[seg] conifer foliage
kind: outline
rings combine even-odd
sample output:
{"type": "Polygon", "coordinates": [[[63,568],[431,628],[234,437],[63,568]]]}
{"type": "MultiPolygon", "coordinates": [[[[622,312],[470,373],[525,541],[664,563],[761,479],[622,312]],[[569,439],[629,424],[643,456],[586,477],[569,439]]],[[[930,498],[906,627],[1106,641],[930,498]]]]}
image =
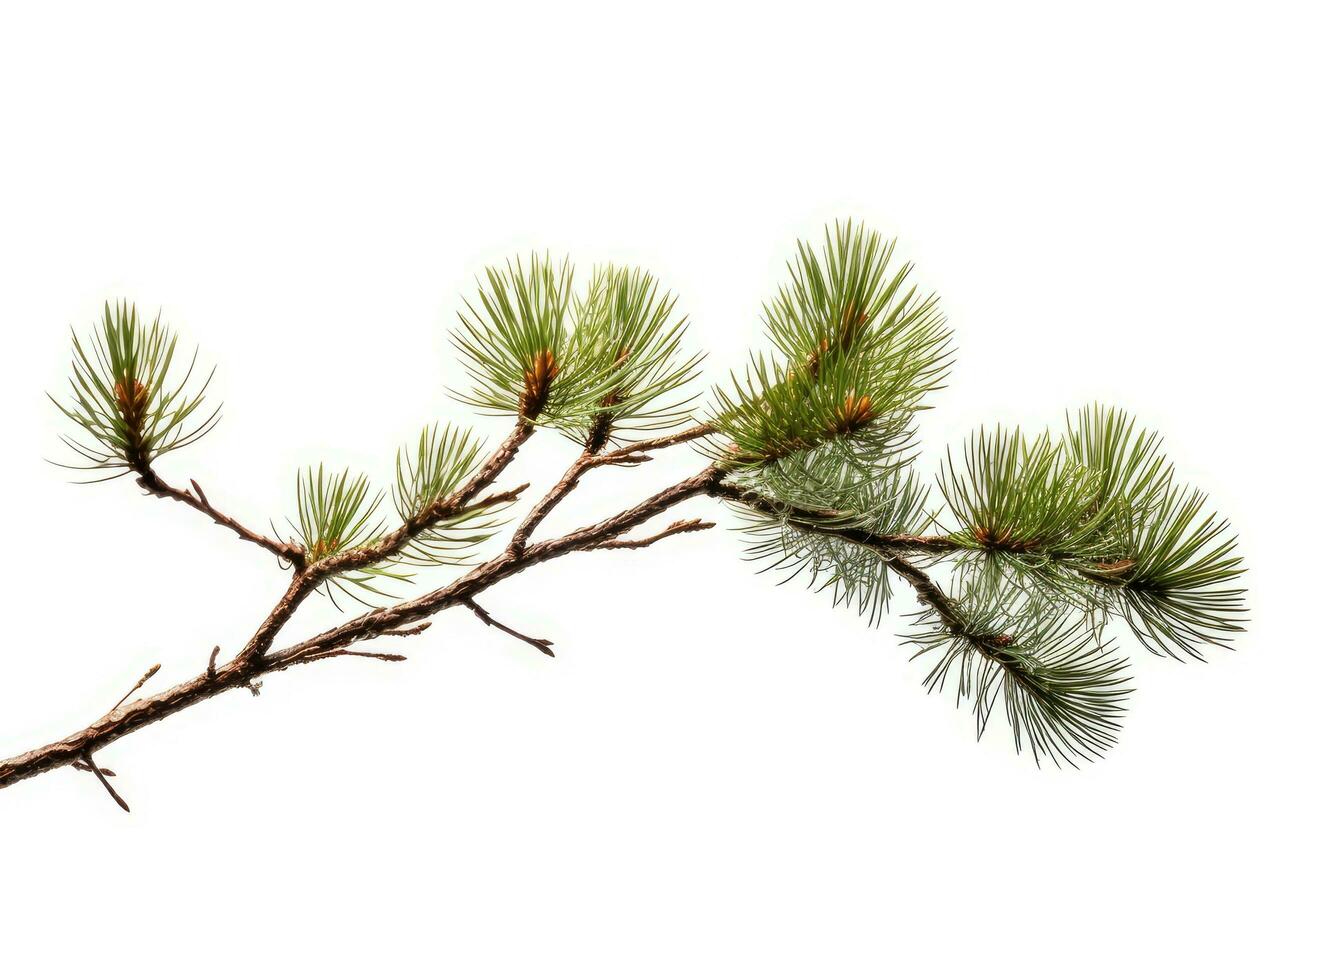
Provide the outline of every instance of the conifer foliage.
{"type": "Polygon", "coordinates": [[[761,308],[768,346],[699,401],[693,388],[702,358],[689,350],[676,298],[646,271],[605,264],[580,281],[571,262],[536,253],[486,270],[462,308],[452,340],[472,384],[456,398],[513,423],[509,436],[493,448],[456,424],[429,424],[398,454],[395,481],[378,490],[371,478],[318,464],[295,473],[296,504],[284,542],[256,534],[216,508],[199,487],[174,489],[154,469],[160,457],[198,441],[217,421],[191,363],[182,366],[172,330],[125,303],[109,304],[91,338],[75,336],[70,395],[55,402],[74,427],[69,464],[105,478],[128,474],[155,496],[178,499],[278,556],[292,571],[292,584],[247,645],[179,690],[126,701],[76,737],[0,763],[0,786],[67,763],[90,770],[110,789],[91,754],[151,720],[232,687],[257,689],[257,676],[341,655],[401,659],[351,647],[368,638],[419,633],[444,608],[464,604],[486,623],[551,655],[552,646],[499,622],[475,602],[483,589],[534,564],[575,551],[641,547],[711,524],[681,519],[644,538],[630,532],[677,505],[705,495],[728,502],[737,515],[753,559],[829,593],[876,625],[901,584],[911,593],[904,641],[922,661],[927,690],[949,690],[972,711],[980,737],[1000,713],[1017,748],[1040,762],[1075,765],[1101,755],[1116,740],[1131,682],[1119,641],[1132,637],[1151,653],[1187,660],[1231,644],[1243,621],[1242,565],[1233,533],[1163,455],[1161,438],[1118,408],[1092,404],[1069,413],[1058,429],[1032,433],[989,422],[947,451],[936,474],[917,467],[916,421],[945,383],[955,347],[936,296],[920,291],[891,241],[850,221],[828,228],[820,243],[798,243],[785,282],[761,308]],[[564,537],[538,539],[538,526],[591,468],[642,465],[656,452],[686,443],[702,453],[700,473],[564,537]],[[559,432],[578,446],[571,468],[521,517],[506,548],[489,546],[528,487],[494,490],[519,448],[541,427],[559,432]],[[335,629],[277,650],[274,641],[301,601],[314,590],[353,596],[371,607],[335,629]],[[452,583],[431,589],[416,584],[418,571],[464,565],[452,583]]]}

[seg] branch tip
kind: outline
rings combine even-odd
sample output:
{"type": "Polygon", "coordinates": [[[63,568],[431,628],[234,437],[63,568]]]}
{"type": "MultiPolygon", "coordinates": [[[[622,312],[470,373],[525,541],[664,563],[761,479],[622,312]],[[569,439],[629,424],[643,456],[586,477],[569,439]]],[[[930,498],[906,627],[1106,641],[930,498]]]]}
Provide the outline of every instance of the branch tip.
{"type": "Polygon", "coordinates": [[[401,636],[419,635],[432,626],[432,622],[427,620],[418,624],[407,627],[383,630],[382,635],[401,636]]]}
{"type": "Polygon", "coordinates": [[[686,519],[672,523],[660,532],[647,538],[634,540],[626,539],[614,539],[591,546],[589,550],[638,549],[647,547],[665,538],[678,534],[707,530],[715,527],[714,522],[704,521],[697,519],[686,519]]]}
{"type": "Polygon", "coordinates": [[[92,772],[115,802],[126,812],[130,812],[130,806],[111,785],[107,778],[107,774],[114,775],[108,770],[103,770],[94,763],[90,752],[85,752],[81,759],[88,771],[92,772]]]}
{"type": "Polygon", "coordinates": [[[552,646],[552,641],[528,636],[513,629],[494,619],[481,607],[471,599],[467,598],[460,603],[470,609],[484,624],[495,628],[529,644],[551,658],[555,656],[552,646]]]}
{"type": "Polygon", "coordinates": [[[149,668],[129,691],[115,704],[111,710],[113,712],[119,708],[125,701],[139,689],[160,670],[162,664],[158,663],[149,668]]]}

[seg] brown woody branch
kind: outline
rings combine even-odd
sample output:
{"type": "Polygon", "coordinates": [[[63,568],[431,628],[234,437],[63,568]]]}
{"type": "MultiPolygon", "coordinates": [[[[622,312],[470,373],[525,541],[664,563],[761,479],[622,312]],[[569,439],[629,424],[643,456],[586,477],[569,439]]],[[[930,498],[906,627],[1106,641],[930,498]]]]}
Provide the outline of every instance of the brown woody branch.
{"type": "MultiPolygon", "coordinates": [[[[313,588],[312,575],[323,563],[298,571],[285,595],[241,654],[224,664],[211,663],[200,675],[164,691],[120,705],[85,728],[58,741],[0,762],[0,787],[79,761],[92,767],[91,754],[133,732],[226,691],[240,688],[256,691],[262,675],[300,664],[343,656],[372,656],[376,659],[393,659],[398,655],[379,655],[350,650],[353,643],[387,634],[415,631],[421,622],[437,612],[466,601],[492,585],[540,563],[611,540],[686,499],[703,494],[720,479],[720,471],[709,466],[699,474],[682,481],[605,520],[558,538],[531,545],[519,557],[506,552],[476,567],[446,587],[388,608],[370,611],[334,629],[280,651],[268,653],[273,638],[301,600],[313,588]]],[[[487,469],[486,481],[495,480],[524,438],[510,446],[506,461],[487,469]]],[[[478,481],[472,495],[484,487],[478,481]]],[[[119,804],[124,801],[108,787],[119,804]]]]}
{"type": "Polygon", "coordinates": [[[783,518],[791,525],[805,532],[840,538],[863,546],[876,552],[887,566],[912,586],[919,601],[932,609],[943,626],[955,634],[965,636],[991,654],[1001,656],[999,638],[973,635],[958,606],[928,574],[903,555],[910,554],[942,556],[964,550],[968,547],[945,536],[892,535],[877,534],[855,527],[835,523],[840,516],[834,512],[814,511],[787,505],[750,490],[720,483],[710,491],[711,496],[735,502],[758,512],[783,518]]]}
{"type": "Polygon", "coordinates": [[[525,548],[533,532],[555,507],[577,487],[581,478],[588,470],[607,465],[637,465],[651,460],[648,452],[689,442],[713,432],[713,426],[701,424],[671,435],[633,442],[607,452],[588,448],[574,461],[562,477],[536,505],[518,527],[511,538],[509,549],[513,554],[520,554],[525,548]]]}
{"type": "Polygon", "coordinates": [[[664,436],[632,442],[609,452],[601,454],[600,458],[606,462],[613,462],[622,458],[674,446],[698,439],[714,433],[714,427],[709,424],[701,424],[664,436]]]}
{"type": "Polygon", "coordinates": [[[297,665],[315,662],[319,660],[337,657],[353,657],[378,660],[388,662],[402,662],[408,659],[403,655],[345,649],[338,649],[286,659],[274,659],[272,670],[278,670],[297,665]]]}
{"type": "MultiPolygon", "coordinates": [[[[372,610],[342,625],[310,639],[283,652],[329,649],[381,635],[384,631],[400,629],[471,597],[499,582],[537,564],[577,551],[592,550],[595,545],[615,538],[683,501],[705,493],[722,478],[723,473],[712,466],[597,524],[579,529],[561,537],[531,544],[518,556],[508,551],[476,567],[449,585],[422,596],[382,609],[372,610]]],[[[0,770],[1,786],[4,771],[0,770]]]]}
{"type": "MultiPolygon", "coordinates": [[[[517,553],[510,549],[468,571],[450,584],[419,597],[365,613],[341,625],[281,650],[271,651],[272,642],[303,599],[329,576],[376,563],[395,553],[430,523],[475,507],[515,498],[520,489],[476,499],[498,477],[531,433],[523,422],[458,493],[374,546],[298,567],[286,592],[238,656],[219,665],[215,648],[204,672],[172,688],[119,705],[87,727],[53,743],[0,762],[0,788],[67,764],[92,771],[119,805],[129,809],[92,758],[92,754],[131,733],[228,690],[243,689],[256,693],[264,675],[294,666],[347,656],[399,662],[403,656],[353,649],[353,644],[387,635],[409,635],[421,632],[435,613],[455,605],[466,605],[487,623],[552,655],[548,641],[531,638],[495,621],[473,599],[492,586],[533,566],[571,553],[616,548],[640,548],[672,535],[713,526],[695,519],[676,522],[657,534],[637,541],[622,536],[685,500],[708,495],[761,509],[780,506],[724,484],[724,469],[713,465],[604,520],[555,538],[528,544],[517,553]]],[[[933,606],[947,623],[949,600],[923,572],[899,555],[903,552],[943,553],[957,547],[941,538],[876,538],[862,543],[881,548],[889,566],[913,585],[921,600],[933,606]]],[[[703,436],[711,430],[701,425],[685,432],[632,444],[596,456],[580,472],[593,466],[639,462],[645,450],[663,448],[703,436]]],[[[566,491],[541,511],[543,517],[566,495],[566,491]]]]}
{"type": "Polygon", "coordinates": [[[550,490],[535,506],[517,527],[508,546],[509,552],[517,556],[525,549],[530,537],[536,528],[551,511],[577,486],[582,475],[589,469],[598,464],[598,457],[587,449],[574,462],[555,485],[550,490]]]}
{"type": "Polygon", "coordinates": [[[531,637],[516,630],[492,618],[488,612],[471,599],[466,599],[461,602],[468,608],[486,625],[497,629],[534,647],[547,656],[551,658],[555,656],[552,646],[553,641],[531,637]]]}
{"type": "Polygon", "coordinates": [[[718,484],[709,494],[714,497],[738,503],[752,510],[785,519],[792,525],[802,530],[839,537],[864,546],[904,552],[944,555],[963,550],[964,546],[945,536],[891,535],[874,534],[863,529],[835,523],[845,516],[832,511],[820,511],[791,506],[764,496],[754,491],[729,484],[718,484]]]}
{"type": "MultiPolygon", "coordinates": [[[[86,728],[62,740],[0,763],[0,787],[57,767],[79,763],[92,767],[90,753],[136,730],[225,691],[244,688],[257,695],[264,673],[336,656],[367,656],[335,645],[293,650],[284,656],[266,657],[276,636],[309,594],[332,575],[371,565],[399,551],[412,537],[437,522],[472,507],[485,507],[514,499],[524,488],[498,493],[478,501],[474,499],[498,478],[534,430],[528,423],[519,423],[499,447],[455,494],[414,518],[373,547],[331,557],[311,565],[305,563],[303,548],[296,554],[285,545],[257,535],[216,511],[196,486],[197,497],[167,485],[145,464],[139,471],[141,484],[152,494],[179,499],[250,540],[292,561],[294,573],[289,587],[249,641],[229,663],[218,665],[216,647],[203,674],[167,690],[117,707],[86,728]]],[[[412,621],[399,624],[408,633],[423,630],[412,621]]],[[[102,779],[104,785],[121,806],[125,803],[102,779]]],[[[396,655],[373,655],[377,659],[393,659],[396,655]]]]}
{"type": "Polygon", "coordinates": [[[328,557],[316,566],[323,578],[376,564],[397,554],[422,532],[442,521],[472,510],[482,509],[515,500],[529,485],[522,486],[478,500],[477,495],[492,484],[512,461],[521,447],[534,432],[534,426],[524,421],[519,423],[495,451],[467,482],[450,496],[439,501],[405,521],[400,527],[368,546],[328,557]]]}
{"type": "Polygon", "coordinates": [[[263,656],[270,648],[276,636],[308,595],[333,576],[371,566],[395,556],[417,536],[439,522],[472,510],[496,506],[514,500],[526,489],[525,485],[476,500],[478,494],[492,484],[512,461],[520,448],[535,430],[529,423],[520,422],[470,479],[451,496],[435,503],[371,545],[330,556],[318,562],[298,567],[286,592],[250,640],[234,659],[244,662],[251,662],[263,656]]]}
{"type": "Polygon", "coordinates": [[[303,566],[305,559],[304,549],[296,543],[279,541],[250,530],[238,521],[221,512],[212,505],[196,481],[191,480],[192,492],[176,488],[163,481],[149,463],[141,463],[136,471],[138,485],[151,495],[165,499],[177,500],[208,516],[216,523],[233,531],[242,539],[262,547],[297,568],[303,566]]]}
{"type": "Polygon", "coordinates": [[[130,812],[130,807],[120,794],[116,791],[109,781],[108,776],[114,774],[109,770],[102,769],[93,761],[91,753],[87,751],[80,760],[82,764],[81,768],[92,773],[115,802],[126,812],[130,812]]]}
{"type": "MultiPolygon", "coordinates": [[[[766,497],[754,491],[727,484],[719,484],[711,490],[711,496],[735,502],[758,512],[783,518],[802,531],[841,538],[871,549],[879,554],[886,565],[912,586],[919,601],[932,609],[945,627],[958,634],[970,635],[959,608],[928,574],[903,555],[908,554],[943,556],[964,550],[965,546],[945,536],[891,535],[876,534],[860,528],[836,524],[839,514],[790,506],[766,497]]],[[[978,643],[985,638],[971,637],[978,643]]]]}

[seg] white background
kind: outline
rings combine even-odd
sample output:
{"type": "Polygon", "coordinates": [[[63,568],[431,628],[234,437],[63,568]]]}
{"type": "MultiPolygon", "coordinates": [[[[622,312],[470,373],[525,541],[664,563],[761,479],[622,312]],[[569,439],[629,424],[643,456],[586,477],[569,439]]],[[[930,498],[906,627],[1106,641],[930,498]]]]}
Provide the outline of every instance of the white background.
{"type": "MultiPolygon", "coordinates": [[[[1137,689],[1119,748],[1085,771],[1038,771],[998,726],[975,746],[968,714],[924,692],[890,621],[877,632],[821,597],[755,574],[727,526],[640,552],[575,556],[505,583],[484,598],[494,614],[558,644],[554,662],[453,610],[422,637],[400,641],[409,663],[335,662],[271,678],[260,698],[227,694],[104,750],[134,813],[119,812],[89,775],[62,769],[0,793],[0,946],[5,976],[802,977],[1323,976],[1325,638],[1320,564],[1326,244],[1324,27],[1311,4],[917,5],[556,4],[443,7],[7,5],[0,29],[0,201],[6,625],[0,681],[0,757],[81,728],[157,660],[163,687],[201,671],[212,645],[239,646],[284,585],[275,564],[185,508],[141,497],[128,481],[79,488],[49,464],[62,425],[43,393],[64,388],[70,324],[87,331],[105,298],[125,296],[162,313],[217,371],[225,421],[203,444],[161,462],[168,479],[197,478],[216,502],[258,525],[291,512],[294,468],[322,460],[388,477],[394,448],[429,420],[466,416],[443,392],[462,377],[445,339],[459,301],[485,263],[531,247],[649,265],[680,295],[715,382],[761,340],[758,314],[795,242],[837,217],[858,216],[893,236],[948,312],[960,353],[949,387],[923,422],[925,470],[978,423],[1058,424],[1064,409],[1108,399],[1164,432],[1177,467],[1234,523],[1250,566],[1251,632],[1205,666],[1136,656],[1137,689]]],[[[551,528],[575,527],[697,467],[683,448],[651,470],[591,477],[551,528]]],[[[549,435],[524,450],[513,479],[552,479],[572,448],[549,435]]],[[[339,618],[318,600],[291,625],[291,637],[339,618]]],[[[700,501],[679,512],[734,522],[719,506],[700,501]]]]}

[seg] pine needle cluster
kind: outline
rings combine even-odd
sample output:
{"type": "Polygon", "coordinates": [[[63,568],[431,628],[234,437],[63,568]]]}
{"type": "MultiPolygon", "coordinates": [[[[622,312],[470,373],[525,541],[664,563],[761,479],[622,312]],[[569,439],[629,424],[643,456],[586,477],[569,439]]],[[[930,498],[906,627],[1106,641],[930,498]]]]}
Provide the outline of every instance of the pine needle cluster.
{"type": "Polygon", "coordinates": [[[404,525],[421,528],[403,548],[397,559],[398,564],[425,566],[466,564],[474,557],[476,550],[503,525],[498,515],[506,505],[467,504],[440,511],[474,475],[483,460],[484,444],[469,430],[454,426],[436,424],[423,429],[414,448],[406,447],[398,451],[393,499],[396,514],[404,525]]]}
{"type": "Polygon", "coordinates": [[[122,302],[104,305],[102,323],[84,342],[73,332],[72,399],[67,405],[51,398],[52,402],[85,433],[82,440],[64,436],[60,438],[78,457],[68,468],[110,472],[106,480],[143,469],[162,455],[187,446],[203,437],[218,422],[218,409],[207,415],[202,410],[204,395],[213,376],[210,372],[195,389],[191,387],[197,354],[192,356],[182,374],[176,371],[177,336],[157,316],[150,324],[140,318],[135,306],[122,302]]]}
{"type": "Polygon", "coordinates": [[[475,301],[467,301],[453,339],[475,386],[458,398],[486,412],[517,417],[531,425],[550,425],[597,451],[617,434],[670,427],[689,417],[690,396],[679,392],[695,379],[701,356],[684,354],[681,346],[687,318],[675,314],[676,300],[646,271],[608,266],[596,269],[581,293],[576,293],[573,267],[565,260],[557,264],[535,253],[526,263],[516,259],[503,268],[487,268],[475,301]]]}
{"type": "Polygon", "coordinates": [[[1147,650],[1164,656],[1201,658],[1206,647],[1227,647],[1242,628],[1245,592],[1234,583],[1243,570],[1228,524],[1206,510],[1206,495],[1183,484],[1161,450],[1161,438],[1118,409],[1095,405],[1068,416],[1064,432],[1027,434],[1000,426],[980,429],[957,451],[947,451],[932,494],[914,469],[913,419],[949,368],[949,338],[935,300],[906,287],[910,266],[888,271],[893,248],[859,227],[829,228],[821,250],[800,243],[787,283],[765,307],[766,328],[779,354],[755,357],[746,375],[715,395],[713,456],[730,470],[730,481],[768,502],[757,511],[737,498],[754,559],[829,593],[876,623],[888,606],[901,557],[909,555],[909,575],[948,570],[950,587],[927,595],[917,630],[906,637],[935,662],[925,682],[932,691],[953,680],[960,698],[972,701],[981,736],[999,699],[1018,749],[1027,747],[1038,761],[1072,764],[1100,755],[1115,739],[1126,694],[1124,665],[1104,627],[1119,617],[1147,650]]]}
{"type": "Polygon", "coordinates": [[[820,253],[802,242],[789,269],[791,279],[765,307],[766,330],[777,352],[753,355],[745,373],[714,392],[713,422],[718,434],[712,445],[713,453],[731,467],[759,467],[821,449],[829,466],[837,459],[865,465],[899,453],[911,443],[913,414],[926,407],[925,398],[942,384],[949,367],[950,336],[934,296],[923,296],[907,282],[912,266],[890,269],[894,246],[875,233],[848,222],[828,230],[820,253]]]}

